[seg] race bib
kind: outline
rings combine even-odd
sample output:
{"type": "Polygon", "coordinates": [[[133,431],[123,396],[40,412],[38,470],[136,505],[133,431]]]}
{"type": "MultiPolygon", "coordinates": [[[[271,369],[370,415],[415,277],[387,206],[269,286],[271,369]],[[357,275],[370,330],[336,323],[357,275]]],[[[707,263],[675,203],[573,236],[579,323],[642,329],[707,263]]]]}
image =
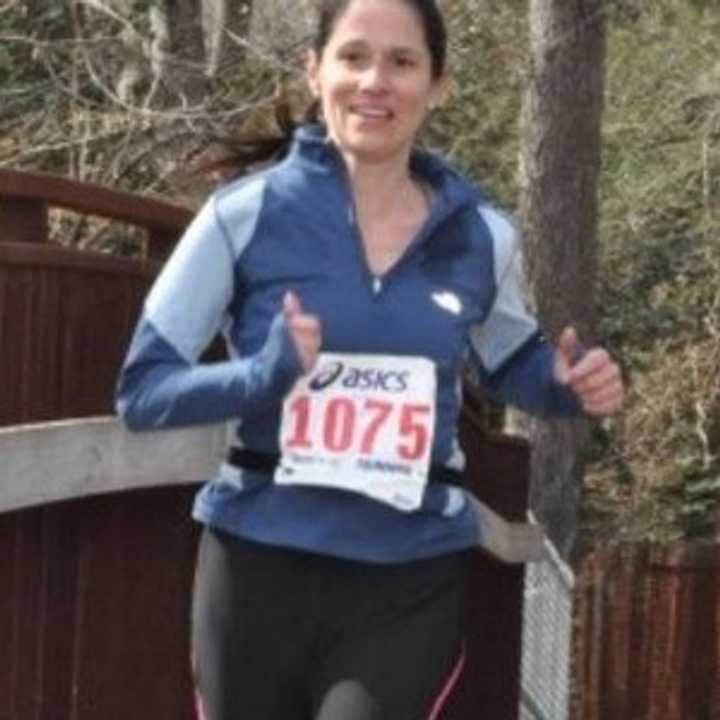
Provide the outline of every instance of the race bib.
{"type": "Polygon", "coordinates": [[[434,435],[436,378],[434,364],[429,360],[417,357],[322,353],[313,371],[299,379],[284,401],[279,440],[281,458],[275,473],[275,483],[285,485],[302,485],[340,489],[360,493],[404,511],[412,511],[420,506],[427,481],[434,435]]]}

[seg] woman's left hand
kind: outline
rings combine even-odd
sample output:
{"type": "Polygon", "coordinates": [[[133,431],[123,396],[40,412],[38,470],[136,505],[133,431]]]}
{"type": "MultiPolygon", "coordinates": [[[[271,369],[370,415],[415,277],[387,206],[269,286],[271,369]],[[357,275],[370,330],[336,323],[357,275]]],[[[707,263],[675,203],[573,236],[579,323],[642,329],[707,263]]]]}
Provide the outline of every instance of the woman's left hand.
{"type": "Polygon", "coordinates": [[[576,331],[573,327],[565,327],[556,346],[554,373],[557,381],[570,386],[577,395],[584,409],[589,415],[601,417],[615,414],[622,408],[624,397],[624,385],[620,368],[604,348],[593,348],[583,353],[576,331]]]}

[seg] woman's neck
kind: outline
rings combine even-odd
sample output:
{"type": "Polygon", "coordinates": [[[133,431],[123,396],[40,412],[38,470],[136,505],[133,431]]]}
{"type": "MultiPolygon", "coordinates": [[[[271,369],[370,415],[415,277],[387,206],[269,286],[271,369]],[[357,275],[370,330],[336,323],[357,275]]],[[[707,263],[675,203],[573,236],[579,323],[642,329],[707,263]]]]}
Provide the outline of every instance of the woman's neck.
{"type": "Polygon", "coordinates": [[[428,190],[410,172],[408,156],[391,162],[369,163],[355,162],[353,158],[345,160],[353,196],[357,224],[363,244],[367,265],[373,276],[382,276],[398,261],[426,221],[430,211],[430,198],[428,190]]]}
{"type": "Polygon", "coordinates": [[[353,157],[344,157],[355,203],[358,209],[364,212],[368,212],[374,215],[385,212],[400,205],[407,207],[408,196],[414,194],[416,184],[411,175],[409,165],[409,157],[405,156],[381,162],[365,162],[353,157]]]}

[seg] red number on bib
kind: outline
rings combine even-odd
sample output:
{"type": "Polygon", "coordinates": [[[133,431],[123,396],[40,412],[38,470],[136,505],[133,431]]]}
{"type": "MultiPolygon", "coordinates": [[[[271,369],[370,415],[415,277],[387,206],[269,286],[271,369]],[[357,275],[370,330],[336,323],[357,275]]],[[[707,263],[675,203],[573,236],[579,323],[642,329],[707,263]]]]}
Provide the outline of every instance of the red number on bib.
{"type": "Polygon", "coordinates": [[[393,403],[376,400],[368,399],[365,403],[365,409],[374,413],[363,435],[361,444],[360,453],[368,455],[372,453],[375,440],[380,429],[387,420],[393,409],[393,403]]]}
{"type": "Polygon", "coordinates": [[[348,398],[334,398],[327,404],[323,428],[324,444],[327,449],[337,452],[346,451],[352,443],[355,426],[355,404],[348,398]]]}
{"type": "Polygon", "coordinates": [[[297,448],[311,448],[312,444],[308,434],[310,419],[310,409],[311,398],[306,395],[302,395],[295,400],[290,407],[290,411],[294,414],[296,421],[293,425],[294,432],[286,442],[286,447],[297,448]]]}
{"type": "MultiPolygon", "coordinates": [[[[359,441],[359,453],[370,456],[374,451],[378,435],[396,409],[393,403],[381,400],[367,399],[362,407],[371,417],[360,438],[357,437],[357,407],[351,398],[335,397],[330,400],[325,408],[322,420],[322,443],[325,449],[334,452],[345,452],[359,441]]],[[[401,440],[396,449],[400,457],[406,460],[417,460],[426,452],[429,439],[429,431],[427,418],[431,410],[430,405],[404,404],[399,406],[399,422],[398,433],[401,440]]],[[[310,430],[313,407],[311,395],[301,395],[289,406],[293,417],[291,425],[291,433],[283,445],[287,448],[299,448],[312,449],[313,445],[310,430]]]]}
{"type": "Polygon", "coordinates": [[[413,460],[422,456],[425,451],[428,440],[428,430],[422,419],[417,416],[429,414],[431,408],[427,405],[403,405],[400,420],[400,435],[409,439],[409,444],[399,444],[397,447],[398,452],[401,457],[408,460],[413,460]]]}

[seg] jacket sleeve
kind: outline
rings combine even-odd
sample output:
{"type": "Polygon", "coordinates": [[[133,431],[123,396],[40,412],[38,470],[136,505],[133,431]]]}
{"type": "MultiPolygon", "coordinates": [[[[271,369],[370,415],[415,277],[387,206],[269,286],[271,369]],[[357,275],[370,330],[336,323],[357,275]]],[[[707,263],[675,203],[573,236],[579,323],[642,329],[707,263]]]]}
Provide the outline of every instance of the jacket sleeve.
{"type": "Polygon", "coordinates": [[[557,382],[554,377],[554,349],[545,340],[536,320],[526,307],[523,290],[522,259],[518,235],[512,223],[502,214],[490,206],[482,206],[479,211],[490,231],[493,241],[496,296],[488,317],[470,330],[470,354],[480,379],[494,398],[533,414],[545,416],[582,416],[582,409],[577,397],[571,389],[557,382]]]}
{"type": "Polygon", "coordinates": [[[130,429],[144,429],[219,422],[254,413],[286,394],[302,371],[300,361],[280,312],[273,320],[265,344],[256,355],[214,363],[199,363],[200,355],[228,321],[227,309],[234,296],[234,265],[253,235],[261,200],[260,192],[251,189],[243,196],[242,211],[234,213],[232,241],[218,213],[215,200],[211,199],[192,222],[158,277],[146,300],[117,383],[115,402],[117,412],[130,429]]]}

